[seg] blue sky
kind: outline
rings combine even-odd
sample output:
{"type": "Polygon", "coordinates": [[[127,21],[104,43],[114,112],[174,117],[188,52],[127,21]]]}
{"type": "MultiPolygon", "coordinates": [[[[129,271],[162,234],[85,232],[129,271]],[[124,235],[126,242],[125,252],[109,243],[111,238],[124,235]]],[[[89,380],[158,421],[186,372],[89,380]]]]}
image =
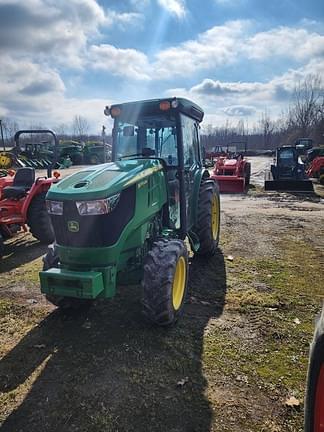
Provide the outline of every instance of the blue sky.
{"type": "Polygon", "coordinates": [[[165,96],[185,96],[200,104],[206,112],[205,124],[221,125],[228,121],[234,125],[241,120],[248,122],[250,126],[257,123],[265,111],[275,118],[288,108],[296,83],[311,74],[324,76],[324,6],[322,0],[274,0],[270,1],[254,0],[68,0],[0,0],[0,118],[16,119],[23,126],[42,124],[48,127],[57,127],[64,124],[67,130],[76,114],[87,118],[93,132],[98,132],[105,121],[102,108],[109,103],[165,96]]]}

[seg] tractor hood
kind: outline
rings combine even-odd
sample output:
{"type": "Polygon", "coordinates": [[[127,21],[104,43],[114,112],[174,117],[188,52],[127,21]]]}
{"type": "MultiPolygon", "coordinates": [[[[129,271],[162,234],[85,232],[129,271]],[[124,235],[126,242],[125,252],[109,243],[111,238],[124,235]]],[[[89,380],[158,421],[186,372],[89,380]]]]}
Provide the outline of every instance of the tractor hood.
{"type": "Polygon", "coordinates": [[[135,183],[149,176],[154,172],[162,170],[163,168],[159,160],[151,159],[139,159],[137,160],[128,160],[108,163],[92,167],[88,167],[63,179],[56,184],[52,185],[47,195],[47,199],[52,200],[74,200],[101,199],[117,193],[135,183]]]}

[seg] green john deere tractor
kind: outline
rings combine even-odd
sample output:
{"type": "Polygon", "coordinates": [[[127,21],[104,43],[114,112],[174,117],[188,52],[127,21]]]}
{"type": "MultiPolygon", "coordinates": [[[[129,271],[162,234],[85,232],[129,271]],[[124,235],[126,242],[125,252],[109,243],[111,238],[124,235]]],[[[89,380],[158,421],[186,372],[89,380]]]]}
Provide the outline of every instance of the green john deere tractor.
{"type": "Polygon", "coordinates": [[[51,302],[60,307],[75,307],[96,299],[114,297],[117,284],[136,284],[142,281],[143,295],[143,310],[148,319],[159,325],[168,325],[176,321],[180,314],[186,297],[188,276],[188,255],[185,239],[189,240],[193,253],[207,256],[215,253],[219,241],[220,211],[219,193],[217,183],[210,179],[208,171],[203,167],[199,137],[199,126],[204,114],[200,107],[186,99],[171,98],[126,103],[106,107],[105,113],[114,119],[113,133],[112,162],[87,168],[72,175],[53,185],[47,195],[47,203],[56,237],[56,243],[50,246],[47,254],[44,258],[44,270],[40,272],[41,290],[51,302]]]}

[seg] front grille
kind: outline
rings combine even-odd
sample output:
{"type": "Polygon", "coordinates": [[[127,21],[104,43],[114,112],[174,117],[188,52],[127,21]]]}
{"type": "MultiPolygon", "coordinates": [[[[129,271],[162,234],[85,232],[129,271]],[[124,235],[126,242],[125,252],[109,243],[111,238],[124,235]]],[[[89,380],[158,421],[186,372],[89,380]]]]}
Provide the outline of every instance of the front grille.
{"type": "Polygon", "coordinates": [[[115,244],[119,238],[123,229],[132,218],[135,211],[135,201],[136,187],[134,185],[129,188],[121,192],[120,199],[115,209],[110,213],[105,215],[85,216],[80,216],[77,209],[74,201],[63,201],[63,216],[51,215],[51,218],[55,233],[56,241],[59,245],[74,247],[106,247],[115,244]],[[79,228],[78,232],[72,232],[68,230],[68,222],[78,222],[79,228]]]}

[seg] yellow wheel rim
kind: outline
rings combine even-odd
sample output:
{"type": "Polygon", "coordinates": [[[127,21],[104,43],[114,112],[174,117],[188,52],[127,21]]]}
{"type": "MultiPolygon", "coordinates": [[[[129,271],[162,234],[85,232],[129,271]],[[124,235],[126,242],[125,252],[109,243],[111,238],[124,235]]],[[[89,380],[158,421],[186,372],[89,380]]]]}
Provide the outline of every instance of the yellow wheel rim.
{"type": "Polygon", "coordinates": [[[218,200],[216,195],[213,195],[212,201],[211,227],[213,240],[216,240],[217,238],[219,227],[220,216],[219,205],[219,200],[218,200]]]}
{"type": "Polygon", "coordinates": [[[174,278],[173,282],[172,293],[173,306],[175,310],[179,309],[182,303],[185,289],[186,277],[186,263],[185,258],[181,256],[178,261],[176,267],[174,278]]]}
{"type": "Polygon", "coordinates": [[[0,153],[0,168],[10,168],[11,166],[11,157],[9,156],[5,153],[0,153]]]}

